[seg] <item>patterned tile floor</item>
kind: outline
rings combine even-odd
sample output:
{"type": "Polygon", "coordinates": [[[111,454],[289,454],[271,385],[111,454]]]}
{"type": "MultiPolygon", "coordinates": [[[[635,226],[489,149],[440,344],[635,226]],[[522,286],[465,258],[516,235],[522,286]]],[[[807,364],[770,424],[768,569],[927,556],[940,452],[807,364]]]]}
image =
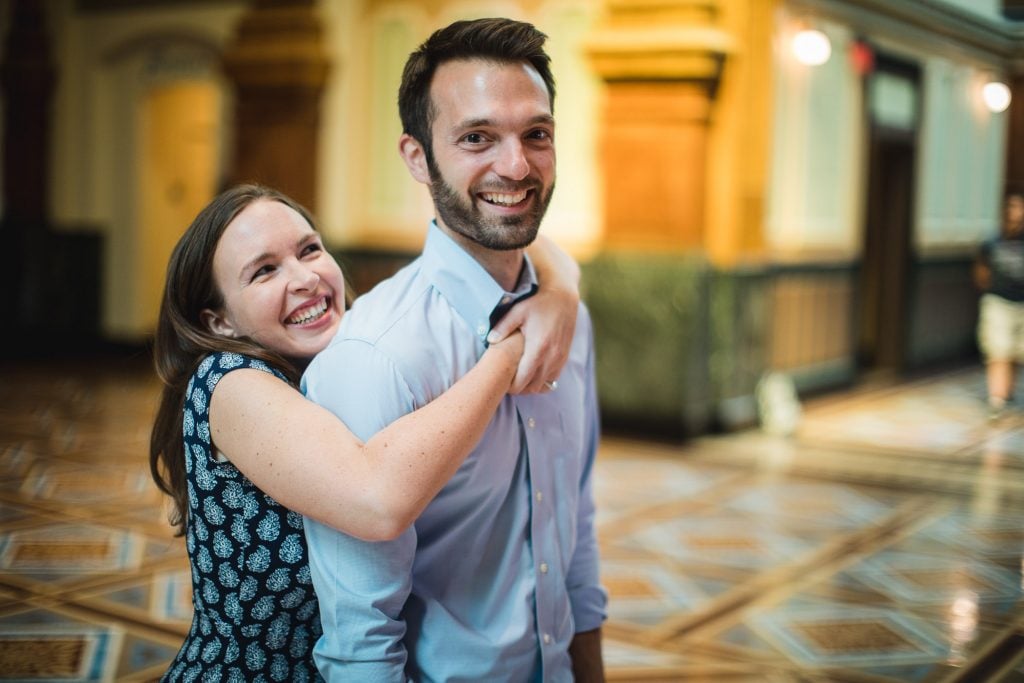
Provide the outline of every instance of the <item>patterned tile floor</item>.
{"type": "MultiPolygon", "coordinates": [[[[965,369],[901,385],[833,395],[807,405],[798,435],[780,439],[754,430],[672,445],[605,437],[596,473],[604,580],[612,596],[605,640],[607,677],[615,681],[779,681],[877,683],[896,681],[1024,681],[1024,412],[989,422],[981,402],[983,376],[977,369],[965,369]]],[[[164,522],[163,502],[149,479],[146,462],[147,434],[158,391],[144,360],[0,365],[0,681],[145,681],[156,680],[180,643],[190,618],[189,581],[183,547],[164,522]]]]}

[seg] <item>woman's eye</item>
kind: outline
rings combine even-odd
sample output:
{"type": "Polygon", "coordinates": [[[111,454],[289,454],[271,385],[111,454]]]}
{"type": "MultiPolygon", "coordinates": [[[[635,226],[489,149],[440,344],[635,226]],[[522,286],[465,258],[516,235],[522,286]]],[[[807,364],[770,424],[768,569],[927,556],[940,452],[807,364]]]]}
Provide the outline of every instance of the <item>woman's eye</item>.
{"type": "Polygon", "coordinates": [[[323,249],[322,245],[318,243],[312,243],[307,245],[302,249],[301,254],[303,256],[307,256],[311,254],[315,254],[321,252],[323,249]]]}
{"type": "Polygon", "coordinates": [[[273,272],[274,268],[272,265],[263,265],[252,274],[252,280],[256,280],[256,279],[269,274],[273,272]]]}

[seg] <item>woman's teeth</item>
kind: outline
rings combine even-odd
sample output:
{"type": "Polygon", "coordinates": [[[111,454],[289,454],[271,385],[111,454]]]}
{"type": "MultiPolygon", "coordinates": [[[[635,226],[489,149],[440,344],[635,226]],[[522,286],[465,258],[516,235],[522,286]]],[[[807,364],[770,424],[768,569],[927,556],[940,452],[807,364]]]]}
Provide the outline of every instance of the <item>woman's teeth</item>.
{"type": "Polygon", "coordinates": [[[320,317],[325,313],[328,307],[328,303],[327,299],[321,299],[318,303],[295,314],[286,320],[291,324],[304,324],[320,317]]]}

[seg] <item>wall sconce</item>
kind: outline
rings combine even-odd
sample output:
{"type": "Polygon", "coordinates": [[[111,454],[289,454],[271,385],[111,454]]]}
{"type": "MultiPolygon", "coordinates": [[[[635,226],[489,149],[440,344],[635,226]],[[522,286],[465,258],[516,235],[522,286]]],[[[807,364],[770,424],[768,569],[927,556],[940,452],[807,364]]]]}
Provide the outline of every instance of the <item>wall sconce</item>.
{"type": "Polygon", "coordinates": [[[982,88],[982,98],[986,106],[991,112],[996,113],[1005,111],[1009,106],[1011,99],[1011,92],[1009,88],[1006,84],[996,81],[989,81],[982,88]]]}
{"type": "Polygon", "coordinates": [[[831,55],[831,44],[829,39],[822,31],[811,29],[805,29],[800,31],[793,37],[791,45],[793,53],[800,63],[810,66],[822,65],[827,62],[831,55]]]}

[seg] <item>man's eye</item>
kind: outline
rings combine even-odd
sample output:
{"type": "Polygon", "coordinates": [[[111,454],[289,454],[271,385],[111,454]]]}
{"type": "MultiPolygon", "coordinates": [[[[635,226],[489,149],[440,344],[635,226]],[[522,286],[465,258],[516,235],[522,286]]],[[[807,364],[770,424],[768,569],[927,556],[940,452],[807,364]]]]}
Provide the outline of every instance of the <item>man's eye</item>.
{"type": "Polygon", "coordinates": [[[550,132],[546,130],[542,129],[531,131],[528,137],[535,140],[542,141],[547,141],[551,140],[552,136],[550,132]]]}
{"type": "Polygon", "coordinates": [[[482,134],[478,133],[471,133],[464,136],[463,141],[472,144],[479,144],[485,142],[485,138],[482,134]]]}

